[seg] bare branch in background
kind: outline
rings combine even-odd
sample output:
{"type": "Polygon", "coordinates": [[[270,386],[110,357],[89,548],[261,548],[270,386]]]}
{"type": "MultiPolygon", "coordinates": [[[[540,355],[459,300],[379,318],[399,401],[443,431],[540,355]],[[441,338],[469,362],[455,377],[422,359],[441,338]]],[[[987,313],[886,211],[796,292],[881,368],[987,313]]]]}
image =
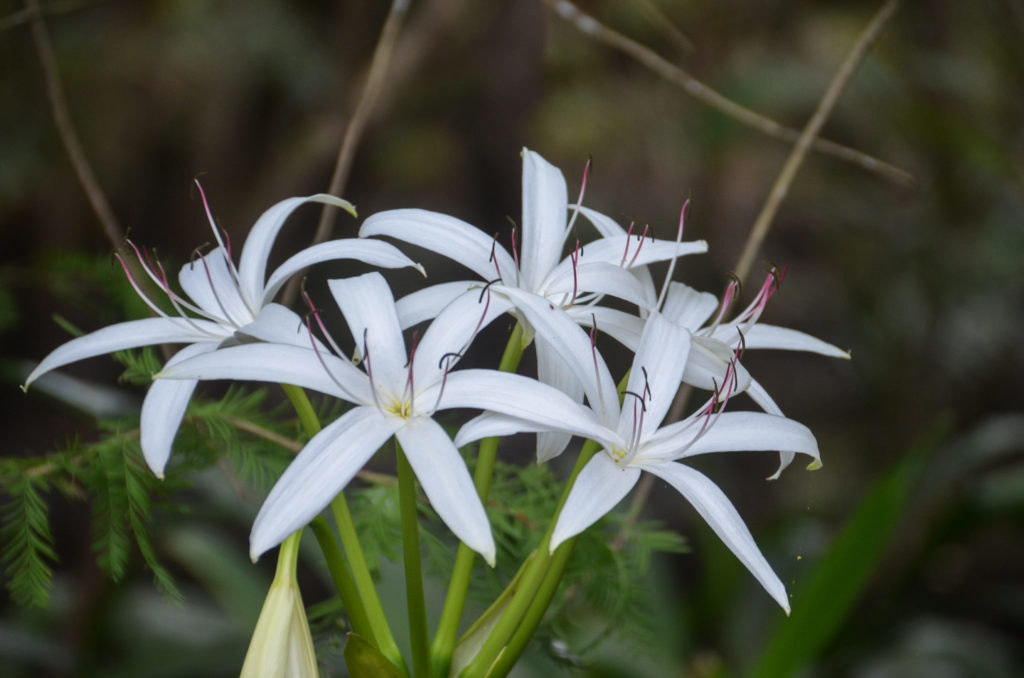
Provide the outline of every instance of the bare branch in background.
{"type": "MultiPolygon", "coordinates": [[[[345,132],[338,154],[333,174],[327,193],[340,197],[347,183],[355,153],[369,119],[381,93],[395,47],[398,35],[409,6],[409,0],[394,0],[381,31],[362,92],[345,132]]],[[[337,208],[325,205],[322,210],[312,244],[320,243],[326,240],[332,229],[337,216],[337,208]]],[[[282,297],[282,304],[289,305],[295,298],[302,276],[298,273],[289,283],[282,297]]]]}
{"type": "Polygon", "coordinates": [[[33,40],[42,69],[47,89],[47,93],[58,132],[75,172],[92,207],[103,228],[105,234],[115,250],[120,251],[124,238],[124,233],[88,161],[72,122],[52,47],[38,0],[26,0],[26,10],[29,14],[33,40]]]}
{"type": "MultiPolygon", "coordinates": [[[[557,14],[583,33],[600,41],[632,57],[663,77],[679,86],[690,95],[726,115],[769,136],[791,143],[798,142],[801,132],[776,122],[725,97],[646,47],[609,28],[583,12],[568,0],[544,0],[557,14]]],[[[900,185],[906,186],[914,184],[913,176],[904,170],[852,148],[825,139],[814,139],[812,145],[815,150],[857,165],[869,171],[877,173],[900,185]]]]}
{"type": "Polygon", "coordinates": [[[734,271],[741,282],[747,277],[779,206],[787,194],[799,168],[812,144],[824,125],[853,74],[869,48],[878,37],[898,6],[898,0],[888,0],[876,14],[861,34],[830,83],[817,108],[800,135],[776,180],[749,234],[734,271]]]}

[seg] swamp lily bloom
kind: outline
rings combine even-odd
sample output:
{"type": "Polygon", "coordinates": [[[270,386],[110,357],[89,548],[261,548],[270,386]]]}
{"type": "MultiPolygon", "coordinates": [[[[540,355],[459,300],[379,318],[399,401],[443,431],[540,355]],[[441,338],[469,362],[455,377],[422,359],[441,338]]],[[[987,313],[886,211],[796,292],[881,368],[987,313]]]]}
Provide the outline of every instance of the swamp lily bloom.
{"type": "MultiPolygon", "coordinates": [[[[552,551],[564,541],[582,532],[614,507],[635,486],[643,470],[658,476],[679,491],[777,602],[789,613],[785,588],[762,555],[745,524],[727,497],[709,478],[680,461],[697,455],[716,452],[789,450],[812,456],[812,467],[821,466],[817,444],[810,430],[797,422],[778,415],[749,412],[726,413],[721,412],[736,384],[735,367],[703,409],[687,419],[661,427],[685,372],[692,346],[690,332],[655,312],[647,320],[634,359],[622,404],[607,368],[585,333],[561,312],[524,295],[516,303],[539,332],[562,338],[554,345],[582,383],[599,422],[588,428],[573,431],[604,446],[582,469],[557,520],[550,543],[552,551]]],[[[533,426],[502,414],[486,413],[467,423],[455,438],[458,446],[488,436],[536,430],[533,426]]]]}
{"type": "Polygon", "coordinates": [[[310,631],[296,576],[296,569],[300,538],[297,536],[284,544],[280,553],[276,572],[257,622],[241,672],[241,678],[317,678],[319,674],[315,650],[310,631]]]}
{"type": "MultiPolygon", "coordinates": [[[[656,292],[646,265],[708,250],[706,241],[685,242],[653,239],[646,228],[637,233],[622,228],[613,220],[593,210],[576,205],[570,217],[566,183],[562,172],[533,151],[523,148],[521,249],[517,249],[513,230],[511,254],[487,233],[455,217],[420,209],[401,209],[382,212],[367,218],[359,232],[360,237],[385,236],[426,248],[452,259],[477,274],[498,297],[508,290],[525,291],[561,309],[581,325],[595,325],[615,338],[628,313],[597,305],[604,294],[635,304],[643,312],[657,304],[656,292]],[[575,221],[580,213],[591,222],[601,237],[582,245],[576,235],[575,221]],[[568,242],[572,246],[569,256],[562,256],[568,242]]],[[[463,294],[474,294],[484,283],[479,280],[442,283],[414,292],[397,302],[401,326],[409,327],[437,315],[450,301],[463,294]]],[[[538,332],[536,342],[538,378],[579,399],[583,393],[550,344],[551,339],[538,332]]],[[[538,455],[547,458],[559,454],[569,440],[565,435],[549,433],[538,437],[538,455]]],[[[525,322],[527,340],[533,339],[533,328],[525,322]]],[[[633,326],[625,320],[625,332],[633,332],[633,326]]],[[[512,308],[519,320],[526,319],[512,308]]]]}
{"type": "MultiPolygon", "coordinates": [[[[459,539],[494,565],[495,547],[486,514],[461,455],[443,428],[431,418],[437,409],[470,408],[499,412],[545,430],[573,430],[597,425],[593,413],[555,389],[522,376],[484,369],[449,371],[479,329],[507,308],[480,294],[459,297],[438,316],[407,355],[392,293],[380,273],[370,273],[359,277],[329,281],[329,288],[359,346],[362,371],[350,360],[315,348],[250,343],[173,364],[156,376],[162,378],[255,380],[292,384],[338,397],[356,405],[311,439],[275,484],[254,523],[250,543],[253,560],[319,514],[392,434],[400,444],[435,511],[459,539]]],[[[328,341],[337,353],[342,353],[333,340],[328,341]]]]}
{"type": "MultiPolygon", "coordinates": [[[[298,314],[271,301],[290,276],[315,263],[339,259],[355,259],[383,268],[414,267],[423,272],[421,267],[388,243],[358,239],[335,240],[315,245],[293,255],[267,277],[267,260],[278,232],[295,209],[306,202],[329,204],[355,214],[352,204],[330,195],[320,194],[307,197],[293,197],[277,203],[261,215],[248,235],[237,267],[232,260],[230,248],[221,237],[203,195],[204,206],[218,246],[182,267],[177,278],[187,298],[172,291],[166,272],[157,260],[154,264],[133,245],[143,271],[166,295],[174,313],[167,313],[145,295],[118,254],[130,282],[157,317],[119,323],[73,339],[50,353],[27,377],[23,390],[45,373],[79,360],[121,350],[159,344],[189,344],[168,360],[168,366],[235,343],[253,340],[308,345],[308,339],[298,314]]],[[[148,466],[162,479],[175,436],[197,381],[155,381],[148,390],[142,406],[140,444],[148,466]]]]}

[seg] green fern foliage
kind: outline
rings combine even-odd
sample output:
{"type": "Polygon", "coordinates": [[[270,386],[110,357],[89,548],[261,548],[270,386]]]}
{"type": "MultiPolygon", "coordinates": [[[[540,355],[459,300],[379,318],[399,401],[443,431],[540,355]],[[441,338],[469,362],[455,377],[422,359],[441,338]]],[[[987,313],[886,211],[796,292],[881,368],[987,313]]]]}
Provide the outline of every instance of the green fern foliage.
{"type": "Polygon", "coordinates": [[[52,573],[50,563],[56,561],[53,539],[49,525],[47,503],[42,495],[46,490],[45,480],[27,475],[23,475],[4,488],[11,494],[11,501],[0,507],[0,540],[4,545],[0,558],[6,578],[6,586],[15,602],[26,607],[44,607],[48,603],[52,573]]]}

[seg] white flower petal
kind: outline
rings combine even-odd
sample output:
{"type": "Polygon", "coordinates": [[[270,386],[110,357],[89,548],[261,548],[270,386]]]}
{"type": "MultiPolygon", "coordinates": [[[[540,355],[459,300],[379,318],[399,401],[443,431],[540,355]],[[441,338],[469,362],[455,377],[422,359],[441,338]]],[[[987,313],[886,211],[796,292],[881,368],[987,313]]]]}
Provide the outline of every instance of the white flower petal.
{"type": "Polygon", "coordinates": [[[583,387],[591,406],[606,425],[613,426],[618,423],[619,407],[618,394],[613,380],[604,361],[591,344],[589,337],[566,313],[538,296],[513,288],[495,286],[496,290],[509,297],[526,318],[538,334],[543,334],[573,372],[583,387]]]}
{"type": "MultiPolygon", "coordinates": [[[[263,342],[285,344],[307,348],[311,346],[310,332],[303,319],[294,312],[280,304],[272,303],[263,307],[255,320],[239,329],[236,334],[242,334],[263,342]]],[[[318,340],[317,344],[322,350],[322,345],[318,340]]]]}
{"type": "Polygon", "coordinates": [[[305,268],[321,262],[339,260],[357,260],[380,268],[393,269],[408,267],[414,268],[425,276],[425,271],[421,265],[413,261],[392,245],[382,241],[354,238],[323,242],[300,251],[288,259],[271,274],[262,297],[262,304],[270,302],[279,290],[291,276],[305,268]]]}
{"type": "Polygon", "coordinates": [[[428,417],[414,417],[409,419],[407,424],[396,431],[396,435],[433,509],[455,535],[470,548],[481,554],[489,565],[494,566],[496,551],[488,519],[463,459],[443,428],[428,417]]]}
{"type": "Polygon", "coordinates": [[[494,412],[486,412],[472,419],[462,426],[454,439],[455,446],[460,448],[487,437],[503,437],[521,433],[534,433],[547,430],[546,426],[530,421],[494,412]]]}
{"type": "MultiPolygon", "coordinates": [[[[567,395],[576,402],[583,402],[583,389],[573,373],[543,335],[537,335],[534,342],[536,351],[538,380],[553,387],[567,395]]],[[[537,438],[537,459],[539,463],[545,462],[559,455],[567,446],[572,436],[563,432],[539,432],[537,438]]]]}
{"type": "Polygon", "coordinates": [[[629,271],[612,264],[600,262],[578,265],[574,275],[571,267],[560,268],[545,281],[540,291],[561,305],[569,305],[574,289],[578,295],[590,292],[612,296],[632,303],[643,309],[651,308],[657,300],[652,288],[648,289],[629,271]]]}
{"type": "Polygon", "coordinates": [[[189,322],[176,318],[147,318],[112,325],[74,339],[60,346],[44,358],[29,375],[23,387],[27,389],[32,382],[43,374],[52,370],[77,361],[121,350],[165,343],[191,343],[229,338],[230,334],[214,322],[195,320],[189,322]]]}
{"type": "MultiPolygon", "coordinates": [[[[579,264],[602,262],[628,269],[641,267],[651,263],[668,260],[680,256],[705,253],[708,249],[706,241],[685,241],[677,243],[671,240],[656,239],[648,237],[642,239],[635,233],[629,236],[623,235],[598,239],[584,244],[579,259],[579,264]]],[[[570,260],[564,260],[560,266],[571,264],[570,260]]]]}
{"type": "MultiPolygon", "coordinates": [[[[760,323],[743,332],[743,343],[746,348],[755,349],[775,349],[812,352],[831,357],[850,359],[849,352],[800,331],[760,323]]],[[[735,324],[726,324],[718,327],[712,336],[726,343],[735,344],[740,340],[735,324]]]]}
{"type": "Polygon", "coordinates": [[[686,498],[723,542],[740,560],[782,608],[789,614],[790,608],[785,588],[760,551],[744,522],[725,494],[708,478],[697,471],[678,463],[652,464],[643,468],[665,480],[686,498]]]}
{"type": "Polygon", "coordinates": [[[373,400],[366,374],[347,361],[328,354],[317,355],[312,349],[280,344],[255,343],[221,349],[214,354],[201,355],[174,365],[168,365],[156,377],[168,379],[225,379],[290,384],[324,393],[358,404],[371,404],[373,400]],[[326,370],[321,360],[328,366],[326,370]]]}
{"type": "Polygon", "coordinates": [[[626,235],[627,229],[621,226],[610,217],[593,209],[580,205],[570,205],[571,208],[579,210],[580,214],[590,221],[602,237],[612,237],[626,235]]]}
{"type": "MultiPolygon", "coordinates": [[[[693,335],[689,358],[683,378],[684,382],[701,389],[708,390],[720,389],[723,385],[729,364],[735,357],[735,352],[727,345],[719,341],[697,335],[693,335]]],[[[736,361],[736,382],[732,389],[734,394],[742,392],[749,386],[751,378],[748,372],[742,364],[736,361]]]]}
{"type": "Polygon", "coordinates": [[[240,293],[239,285],[225,249],[221,247],[217,247],[206,254],[182,266],[178,275],[179,284],[188,296],[204,311],[214,318],[236,326],[240,326],[252,321],[257,305],[250,306],[240,293]]]}
{"type": "MultiPolygon", "coordinates": [[[[157,380],[150,386],[142,405],[140,427],[140,443],[143,456],[149,467],[158,478],[163,479],[164,471],[172,450],[173,442],[198,380],[157,380]]],[[[178,352],[166,363],[172,365],[196,356],[215,351],[218,344],[214,342],[204,342],[191,345],[178,352]]]]}
{"type": "Polygon", "coordinates": [[[675,399],[686,367],[691,344],[690,332],[654,312],[647,320],[639,347],[634,358],[627,387],[628,394],[623,403],[623,414],[620,418],[618,432],[624,437],[628,437],[634,428],[633,412],[642,412],[641,438],[645,437],[658,428],[675,399]],[[643,409],[638,408],[637,396],[643,398],[643,409]]]}
{"type": "Polygon", "coordinates": [[[365,360],[364,350],[369,352],[369,370],[376,385],[383,388],[397,398],[404,390],[407,378],[405,345],[398,319],[391,290],[380,273],[372,272],[357,277],[329,280],[328,286],[336,302],[344,315],[358,350],[358,355],[365,360]]]}
{"type": "MultiPolygon", "coordinates": [[[[599,423],[590,410],[553,388],[535,380],[519,375],[492,370],[470,369],[449,373],[439,404],[439,409],[466,408],[489,410],[532,422],[548,430],[569,432],[613,445],[622,443],[619,436],[599,423]]],[[[420,396],[417,406],[430,405],[437,400],[436,387],[420,396]]]]}
{"type": "Polygon", "coordinates": [[[522,194],[522,245],[520,263],[522,278],[521,285],[527,289],[538,290],[542,282],[561,259],[567,222],[567,187],[561,171],[546,161],[538,154],[523,148],[522,194]]]}
{"type": "Polygon", "coordinates": [[[436,252],[465,266],[485,280],[492,280],[498,276],[495,259],[507,283],[514,283],[516,275],[516,266],[510,254],[489,235],[464,221],[444,214],[418,209],[399,209],[378,213],[366,219],[359,231],[360,237],[377,236],[391,237],[436,252]]]}
{"type": "Polygon", "coordinates": [[[287,468],[271,491],[255,519],[250,537],[250,556],[254,561],[267,550],[279,544],[294,531],[304,526],[323,510],[396,430],[404,424],[404,420],[383,415],[374,407],[356,407],[343,415],[312,438],[287,468]]]}
{"type": "Polygon", "coordinates": [[[475,289],[479,293],[484,284],[478,281],[457,281],[446,283],[441,283],[429,286],[411,293],[396,301],[396,309],[401,327],[405,329],[434,318],[449,304],[456,298],[465,293],[475,289]]]}
{"type": "Polygon", "coordinates": [[[698,291],[682,283],[671,282],[662,311],[665,316],[682,326],[695,332],[708,320],[718,307],[720,301],[712,294],[698,291]]]}
{"type": "Polygon", "coordinates": [[[564,541],[582,532],[602,517],[618,504],[635,485],[640,475],[640,469],[636,467],[618,467],[607,454],[599,451],[580,472],[560,513],[551,537],[550,548],[551,553],[564,541]]]}
{"type": "Polygon", "coordinates": [[[566,313],[578,324],[584,327],[592,327],[596,321],[597,330],[615,339],[633,352],[638,348],[644,325],[644,319],[632,314],[615,309],[606,308],[601,306],[581,305],[575,305],[566,309],[566,313]]]}
{"type": "Polygon", "coordinates": [[[349,202],[328,194],[318,194],[306,197],[294,197],[279,202],[271,207],[262,214],[251,229],[243,247],[239,267],[240,286],[242,295],[253,309],[258,308],[261,304],[264,294],[267,261],[277,235],[287,219],[295,209],[307,202],[314,202],[332,205],[346,211],[355,216],[355,209],[349,202]]]}

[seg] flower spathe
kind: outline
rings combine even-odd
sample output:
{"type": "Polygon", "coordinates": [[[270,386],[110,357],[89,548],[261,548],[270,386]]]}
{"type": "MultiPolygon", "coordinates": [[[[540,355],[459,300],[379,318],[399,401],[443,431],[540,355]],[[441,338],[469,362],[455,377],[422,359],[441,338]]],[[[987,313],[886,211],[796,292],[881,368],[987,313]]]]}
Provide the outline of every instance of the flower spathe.
{"type": "Polygon", "coordinates": [[[594,414],[551,387],[518,375],[479,369],[449,371],[479,327],[507,310],[508,304],[479,295],[463,296],[448,306],[427,329],[413,351],[407,354],[391,290],[378,272],[329,282],[330,290],[354,337],[358,338],[363,371],[349,360],[311,348],[256,343],[221,350],[216,356],[202,355],[170,366],[156,376],[165,379],[236,379],[286,383],[323,392],[356,405],[312,438],[282,475],[257,515],[249,542],[253,560],[316,516],[392,435],[398,440],[435,511],[459,539],[494,565],[495,548],[489,524],[462,457],[444,429],[431,418],[436,410],[451,408],[485,409],[526,421],[543,430],[574,430],[595,424],[594,414]]]}
{"type": "MultiPolygon", "coordinates": [[[[789,613],[785,588],[756,545],[742,519],[722,491],[705,475],[679,462],[685,458],[713,452],[790,450],[812,456],[813,465],[821,465],[817,444],[811,432],[803,425],[779,415],[750,412],[722,413],[714,407],[729,396],[736,377],[731,375],[703,410],[681,421],[660,427],[670,407],[687,366],[692,340],[688,331],[655,312],[647,319],[634,359],[622,405],[609,371],[583,331],[561,312],[524,295],[517,302],[530,321],[547,335],[562,338],[555,344],[568,365],[575,371],[600,422],[593,426],[573,432],[599,442],[604,447],[579,473],[553,530],[550,550],[586,529],[614,507],[634,487],[643,471],[659,476],[683,495],[775,600],[789,613]]],[[[502,415],[485,414],[466,424],[455,438],[460,446],[483,437],[535,430],[525,423],[502,415]]]]}
{"type": "MultiPolygon", "coordinates": [[[[329,204],[355,214],[352,204],[328,194],[285,199],[264,212],[251,229],[243,247],[237,268],[206,207],[218,246],[182,267],[177,278],[186,297],[173,292],[163,267],[139,253],[139,263],[152,282],[166,293],[174,313],[167,313],[145,295],[125,267],[131,283],[158,317],[122,322],[73,339],[49,353],[27,377],[23,389],[49,371],[80,360],[121,350],[159,344],[189,344],[169,359],[168,366],[240,341],[256,340],[289,344],[309,345],[298,314],[271,300],[293,274],[315,263],[338,259],[355,259],[385,268],[406,267],[422,268],[391,245],[383,242],[352,239],[330,241],[299,251],[267,276],[267,261],[276,236],[294,209],[308,202],[329,204]]],[[[140,444],[147,463],[154,473],[162,479],[175,436],[197,382],[189,381],[155,381],[149,388],[142,406],[140,444]]]]}

